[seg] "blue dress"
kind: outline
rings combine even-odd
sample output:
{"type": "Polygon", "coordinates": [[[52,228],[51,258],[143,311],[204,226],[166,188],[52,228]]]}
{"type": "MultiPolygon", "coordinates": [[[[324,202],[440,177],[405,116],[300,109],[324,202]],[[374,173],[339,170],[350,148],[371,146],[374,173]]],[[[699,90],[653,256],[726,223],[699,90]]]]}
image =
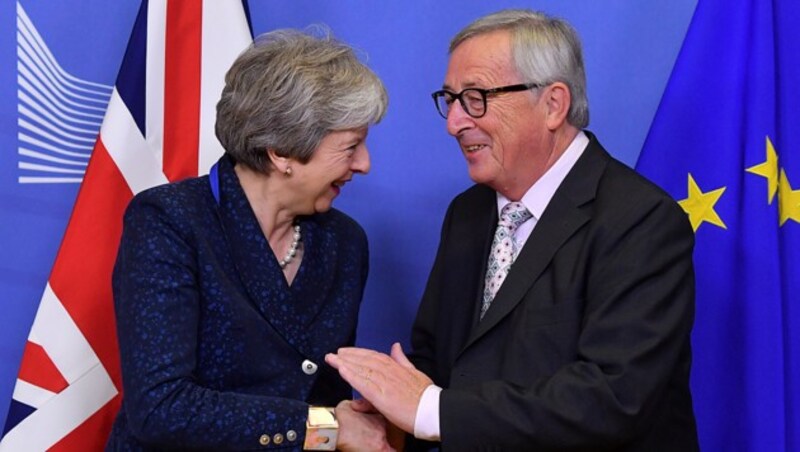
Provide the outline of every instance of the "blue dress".
{"type": "Polygon", "coordinates": [[[325,354],[354,342],[358,312],[368,271],[367,237],[355,220],[336,210],[300,218],[304,253],[300,267],[291,287],[287,282],[238,181],[229,156],[219,161],[219,203],[212,194],[208,176],[156,187],[136,195],[126,211],[123,232],[113,276],[113,287],[123,380],[123,402],[107,444],[107,450],[266,450],[270,449],[301,450],[304,438],[308,404],[331,405],[351,396],[350,388],[323,360],[325,354]]]}

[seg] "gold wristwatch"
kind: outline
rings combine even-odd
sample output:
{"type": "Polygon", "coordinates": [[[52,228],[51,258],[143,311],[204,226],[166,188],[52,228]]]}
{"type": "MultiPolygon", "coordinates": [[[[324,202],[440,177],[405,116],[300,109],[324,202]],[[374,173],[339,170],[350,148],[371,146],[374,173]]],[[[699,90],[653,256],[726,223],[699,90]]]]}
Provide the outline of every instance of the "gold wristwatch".
{"type": "Polygon", "coordinates": [[[304,444],[304,450],[332,451],[336,450],[338,435],[338,423],[335,414],[334,408],[330,407],[309,406],[308,415],[306,426],[306,434],[304,444]]]}

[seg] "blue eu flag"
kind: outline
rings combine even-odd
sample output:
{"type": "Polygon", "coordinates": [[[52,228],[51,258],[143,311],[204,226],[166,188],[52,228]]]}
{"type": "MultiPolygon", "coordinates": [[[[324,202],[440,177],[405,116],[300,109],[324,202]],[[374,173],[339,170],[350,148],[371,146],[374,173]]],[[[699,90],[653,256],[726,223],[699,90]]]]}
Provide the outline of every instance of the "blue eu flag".
{"type": "Polygon", "coordinates": [[[700,0],[637,165],[637,170],[667,190],[684,208],[696,233],[697,314],[693,337],[692,387],[701,447],[710,451],[800,451],[800,0],[700,0]]]}

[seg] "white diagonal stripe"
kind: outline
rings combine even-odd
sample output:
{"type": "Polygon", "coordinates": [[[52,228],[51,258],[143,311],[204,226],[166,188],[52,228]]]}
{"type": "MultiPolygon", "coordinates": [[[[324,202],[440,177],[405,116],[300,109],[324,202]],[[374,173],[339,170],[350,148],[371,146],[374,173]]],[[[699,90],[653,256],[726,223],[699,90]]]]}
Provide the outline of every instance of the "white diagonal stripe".
{"type": "Polygon", "coordinates": [[[4,436],[0,445],[0,452],[35,451],[45,451],[51,447],[84,422],[113,398],[118,393],[109,375],[101,364],[97,363],[90,371],[49,400],[42,406],[18,424],[4,436]]]}
{"type": "Polygon", "coordinates": [[[29,337],[29,341],[42,346],[51,360],[67,382],[71,384],[86,373],[100,361],[81,332],[48,283],[43,294],[29,337]]]}
{"type": "MultiPolygon", "coordinates": [[[[42,392],[36,393],[29,387],[20,388],[21,403],[36,403],[39,407],[5,435],[0,445],[0,452],[13,451],[45,451],[85,421],[119,393],[109,375],[85,338],[48,283],[39,305],[28,340],[41,346],[69,385],[59,393],[48,398],[42,392]]],[[[19,386],[19,381],[15,391],[15,399],[19,386]]]]}
{"type": "Polygon", "coordinates": [[[113,160],[125,179],[129,187],[134,195],[153,186],[167,183],[169,179],[164,175],[161,165],[161,161],[157,158],[143,138],[132,116],[120,97],[118,91],[114,89],[108,108],[106,118],[101,129],[101,139],[113,160]]]}
{"type": "Polygon", "coordinates": [[[35,385],[29,383],[17,378],[12,398],[17,401],[26,405],[37,409],[44,405],[48,400],[57,395],[56,393],[35,385]]]}

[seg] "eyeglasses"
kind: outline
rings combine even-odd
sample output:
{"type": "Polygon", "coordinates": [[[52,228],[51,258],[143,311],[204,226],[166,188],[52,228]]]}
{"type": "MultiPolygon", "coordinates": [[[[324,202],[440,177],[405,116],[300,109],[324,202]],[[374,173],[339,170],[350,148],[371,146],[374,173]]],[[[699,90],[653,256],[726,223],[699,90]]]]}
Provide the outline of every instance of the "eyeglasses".
{"type": "Polygon", "coordinates": [[[485,116],[487,109],[487,97],[498,93],[523,91],[544,86],[543,84],[535,83],[525,83],[487,89],[475,88],[468,88],[463,90],[459,93],[454,93],[447,90],[440,90],[432,93],[432,97],[436,106],[437,110],[442,117],[446,119],[453,103],[457,99],[466,113],[473,118],[479,118],[485,116]]]}

